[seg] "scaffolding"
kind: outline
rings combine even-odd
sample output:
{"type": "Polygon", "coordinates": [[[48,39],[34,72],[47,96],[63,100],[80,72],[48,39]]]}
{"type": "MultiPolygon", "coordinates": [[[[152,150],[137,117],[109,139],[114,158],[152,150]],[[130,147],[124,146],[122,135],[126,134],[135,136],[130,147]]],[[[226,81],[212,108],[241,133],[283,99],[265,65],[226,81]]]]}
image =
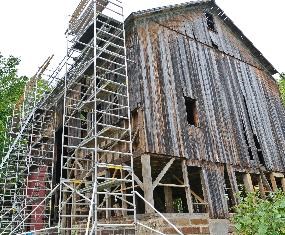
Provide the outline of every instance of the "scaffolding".
{"type": "Polygon", "coordinates": [[[60,207],[60,234],[69,234],[74,232],[90,234],[101,231],[109,231],[134,230],[134,219],[123,225],[119,219],[116,223],[112,217],[131,215],[135,218],[135,209],[132,149],[129,103],[128,84],[126,65],[126,59],[123,9],[120,1],[115,0],[111,1],[100,0],[95,3],[91,1],[82,1],[72,17],[68,34],[68,53],[76,60],[75,64],[65,76],[63,143],[61,162],[60,207]]]}
{"type": "MultiPolygon", "coordinates": [[[[0,226],[2,234],[11,233],[13,230],[37,204],[37,202],[43,198],[48,191],[52,190],[52,172],[53,166],[51,162],[53,161],[53,133],[50,125],[52,122],[52,109],[40,109],[36,108],[43,95],[47,86],[48,81],[44,79],[44,73],[49,65],[53,57],[49,57],[34,76],[28,80],[24,89],[24,93],[14,108],[13,116],[9,118],[8,123],[9,127],[7,135],[9,136],[6,151],[6,156],[1,164],[2,173],[0,185],[2,190],[0,196],[1,202],[0,226]],[[41,196],[39,192],[45,193],[41,196]]],[[[48,210],[44,209],[49,207],[46,205],[38,209],[30,215],[25,224],[21,224],[14,232],[19,232],[25,230],[35,229],[39,224],[48,226],[49,220],[48,210]],[[38,213],[46,220],[39,221],[38,213]]]]}
{"type": "Polygon", "coordinates": [[[35,75],[27,83],[24,94],[15,108],[13,116],[9,120],[9,144],[1,163],[2,176],[0,196],[1,201],[0,224],[0,234],[25,234],[30,231],[39,234],[60,234],[64,235],[79,234],[135,234],[139,225],[154,232],[155,230],[136,221],[136,195],[161,216],[180,234],[182,234],[171,223],[140,195],[135,190],[130,115],[123,7],[119,0],[81,0],[70,21],[69,28],[66,34],[67,42],[67,54],[54,71],[48,74],[46,72],[52,57],[47,60],[35,75]]]}
{"type": "Polygon", "coordinates": [[[83,0],[73,14],[67,34],[68,43],[67,54],[60,66],[49,76],[48,83],[54,87],[51,92],[40,91],[38,83],[51,59],[47,60],[38,73],[27,82],[23,98],[15,108],[14,114],[10,121],[10,127],[9,134],[11,143],[1,164],[1,169],[5,169],[2,185],[3,191],[1,195],[1,234],[12,234],[23,233],[27,231],[45,231],[55,228],[61,234],[69,234],[109,230],[134,230],[135,210],[132,149],[130,119],[128,85],[127,81],[123,7],[121,1],[87,1],[83,0]],[[62,100],[64,104],[61,159],[56,159],[54,150],[55,136],[54,126],[56,122],[53,103],[62,100]],[[131,215],[132,219],[125,224],[113,222],[111,216],[131,215]],[[60,163],[60,181],[57,186],[54,179],[55,159],[58,167],[60,163]],[[65,67],[65,76],[60,77],[65,67]]]}

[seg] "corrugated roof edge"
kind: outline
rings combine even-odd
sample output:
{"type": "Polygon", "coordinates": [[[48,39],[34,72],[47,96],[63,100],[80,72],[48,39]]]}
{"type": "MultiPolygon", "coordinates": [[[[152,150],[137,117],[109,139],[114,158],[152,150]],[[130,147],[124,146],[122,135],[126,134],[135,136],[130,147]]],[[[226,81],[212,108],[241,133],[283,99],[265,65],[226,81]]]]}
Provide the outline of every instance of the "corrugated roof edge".
{"type": "Polygon", "coordinates": [[[146,10],[131,13],[126,19],[125,22],[126,26],[131,23],[134,19],[154,14],[160,13],[174,9],[179,9],[191,6],[193,6],[205,4],[213,4],[216,8],[222,12],[224,13],[221,14],[217,14],[230,28],[240,36],[241,40],[243,40],[245,44],[251,51],[254,56],[258,59],[259,59],[262,64],[267,71],[272,75],[273,75],[279,72],[275,69],[275,68],[263,55],[254,45],[244,34],[234,23],[230,18],[226,15],[216,3],[215,0],[200,0],[196,1],[192,1],[180,4],[171,5],[162,7],[154,8],[146,10]]]}

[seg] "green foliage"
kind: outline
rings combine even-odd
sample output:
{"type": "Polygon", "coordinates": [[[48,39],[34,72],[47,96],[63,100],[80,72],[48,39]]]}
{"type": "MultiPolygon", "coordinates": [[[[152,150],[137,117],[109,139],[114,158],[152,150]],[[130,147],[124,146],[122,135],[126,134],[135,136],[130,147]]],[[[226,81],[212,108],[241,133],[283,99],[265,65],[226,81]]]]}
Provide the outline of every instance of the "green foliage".
{"type": "Polygon", "coordinates": [[[278,82],[279,87],[281,95],[281,99],[284,105],[285,105],[285,73],[282,73],[280,76],[280,80],[278,82]]]}
{"type": "Polygon", "coordinates": [[[249,194],[244,198],[240,198],[241,203],[236,207],[236,213],[233,219],[234,224],[238,234],[245,235],[285,235],[285,193],[280,191],[271,194],[267,199],[261,199],[257,193],[253,193],[249,194]]]}
{"type": "Polygon", "coordinates": [[[12,115],[14,105],[19,99],[23,93],[24,87],[28,77],[21,76],[20,78],[17,74],[17,67],[21,61],[17,58],[12,56],[5,57],[0,54],[0,158],[3,151],[5,141],[5,137],[7,117],[12,115]]]}

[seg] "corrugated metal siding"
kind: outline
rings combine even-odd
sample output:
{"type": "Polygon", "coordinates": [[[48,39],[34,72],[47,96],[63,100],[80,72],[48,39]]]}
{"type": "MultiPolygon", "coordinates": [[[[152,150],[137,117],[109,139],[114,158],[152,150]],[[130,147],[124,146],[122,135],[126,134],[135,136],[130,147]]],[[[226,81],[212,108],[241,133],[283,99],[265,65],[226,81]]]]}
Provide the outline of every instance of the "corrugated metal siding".
{"type": "Polygon", "coordinates": [[[127,39],[129,58],[136,62],[129,65],[131,108],[143,107],[145,115],[146,135],[146,152],[185,157],[189,159],[205,160],[249,167],[258,167],[257,162],[249,159],[248,152],[243,131],[244,125],[250,145],[254,145],[253,133],[255,134],[261,144],[267,168],[276,171],[284,171],[284,124],[284,110],[280,102],[277,86],[268,73],[262,69],[262,65],[251,54],[234,33],[230,31],[222,21],[216,18],[217,33],[208,30],[202,10],[198,8],[192,11],[184,12],[174,12],[149,18],[135,20],[134,27],[128,32],[127,39]],[[197,99],[200,127],[196,128],[188,125],[186,118],[186,110],[183,96],[187,96],[197,99]],[[218,46],[219,50],[212,48],[212,41],[218,46]]]}

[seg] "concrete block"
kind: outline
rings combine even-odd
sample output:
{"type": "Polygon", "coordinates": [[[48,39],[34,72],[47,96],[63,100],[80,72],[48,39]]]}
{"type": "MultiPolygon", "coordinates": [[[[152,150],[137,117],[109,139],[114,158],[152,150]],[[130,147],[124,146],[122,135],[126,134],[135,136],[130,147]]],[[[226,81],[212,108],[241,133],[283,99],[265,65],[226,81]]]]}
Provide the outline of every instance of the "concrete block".
{"type": "Polygon", "coordinates": [[[209,222],[209,226],[210,234],[213,235],[228,235],[229,231],[229,221],[227,220],[220,219],[216,220],[210,220],[209,222]]]}

